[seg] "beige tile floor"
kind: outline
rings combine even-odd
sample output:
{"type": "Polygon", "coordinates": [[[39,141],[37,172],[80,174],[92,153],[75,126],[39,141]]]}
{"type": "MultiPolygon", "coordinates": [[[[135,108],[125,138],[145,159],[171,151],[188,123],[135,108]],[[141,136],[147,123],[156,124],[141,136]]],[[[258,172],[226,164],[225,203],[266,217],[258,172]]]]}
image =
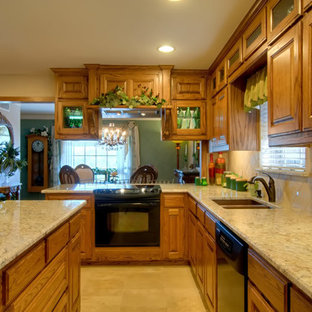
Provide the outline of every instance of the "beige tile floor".
{"type": "Polygon", "coordinates": [[[194,281],[189,266],[137,266],[125,265],[123,266],[83,266],[81,269],[81,311],[84,312],[187,312],[206,312],[198,290],[194,281]]]}

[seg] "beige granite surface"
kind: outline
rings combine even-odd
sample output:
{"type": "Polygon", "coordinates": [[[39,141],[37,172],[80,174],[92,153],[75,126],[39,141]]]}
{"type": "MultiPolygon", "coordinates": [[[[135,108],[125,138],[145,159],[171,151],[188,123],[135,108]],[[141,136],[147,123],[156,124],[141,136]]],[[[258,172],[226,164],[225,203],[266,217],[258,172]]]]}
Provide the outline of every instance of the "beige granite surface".
{"type": "Polygon", "coordinates": [[[0,270],[17,257],[68,219],[77,212],[85,205],[86,201],[82,200],[71,200],[63,201],[59,200],[39,201],[22,200],[20,201],[10,201],[0,202],[0,270]]]}
{"type": "MultiPolygon", "coordinates": [[[[311,201],[306,208],[299,208],[281,205],[272,205],[273,209],[225,209],[213,202],[212,199],[223,198],[248,198],[251,196],[246,192],[238,192],[214,186],[199,187],[192,184],[181,185],[175,184],[165,184],[161,185],[163,193],[170,192],[187,192],[226,225],[231,229],[251,247],[279,271],[287,277],[291,282],[295,284],[310,297],[312,298],[312,216],[311,201]]],[[[87,184],[83,185],[62,185],[43,191],[44,193],[63,192],[91,192],[95,188],[111,188],[113,185],[106,185],[87,184]]]]}

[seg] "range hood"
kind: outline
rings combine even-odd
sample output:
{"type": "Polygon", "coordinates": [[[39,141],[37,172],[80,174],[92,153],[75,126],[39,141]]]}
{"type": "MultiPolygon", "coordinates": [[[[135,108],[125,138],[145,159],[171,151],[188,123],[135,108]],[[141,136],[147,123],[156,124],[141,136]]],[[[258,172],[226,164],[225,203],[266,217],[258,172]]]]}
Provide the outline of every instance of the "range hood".
{"type": "Polygon", "coordinates": [[[161,109],[159,109],[155,107],[142,107],[135,108],[100,108],[102,120],[103,119],[155,119],[159,120],[161,117],[161,109]]]}

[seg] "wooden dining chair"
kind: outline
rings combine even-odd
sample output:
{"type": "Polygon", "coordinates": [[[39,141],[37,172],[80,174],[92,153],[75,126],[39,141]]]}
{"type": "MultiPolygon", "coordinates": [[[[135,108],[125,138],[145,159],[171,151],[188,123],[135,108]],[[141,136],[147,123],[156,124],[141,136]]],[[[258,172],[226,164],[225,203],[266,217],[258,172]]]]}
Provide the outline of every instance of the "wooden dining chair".
{"type": "Polygon", "coordinates": [[[158,170],[152,165],[145,165],[140,167],[131,175],[130,182],[131,183],[155,183],[158,177],[158,170]]]}
{"type": "Polygon", "coordinates": [[[76,166],[75,171],[79,177],[80,183],[94,183],[94,173],[92,169],[87,165],[83,164],[79,164],[81,165],[76,166]]]}
{"type": "Polygon", "coordinates": [[[60,170],[59,175],[60,183],[63,184],[79,184],[80,182],[79,176],[78,175],[73,168],[67,165],[64,165],[60,170]]]}

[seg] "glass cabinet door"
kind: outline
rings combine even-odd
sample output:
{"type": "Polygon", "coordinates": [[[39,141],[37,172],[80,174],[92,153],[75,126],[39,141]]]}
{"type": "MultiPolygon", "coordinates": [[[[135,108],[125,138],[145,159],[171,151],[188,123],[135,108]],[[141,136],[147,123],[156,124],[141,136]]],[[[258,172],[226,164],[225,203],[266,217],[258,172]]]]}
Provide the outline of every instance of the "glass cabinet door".
{"type": "Polygon", "coordinates": [[[85,115],[86,117],[85,110],[85,102],[76,102],[64,101],[62,102],[58,102],[58,108],[57,113],[58,115],[56,119],[58,129],[59,133],[66,134],[81,134],[85,133],[86,126],[85,115]]]}
{"type": "Polygon", "coordinates": [[[227,72],[228,77],[230,75],[241,65],[242,61],[242,42],[240,38],[235,45],[233,47],[228,54],[226,58],[227,72]]]}
{"type": "Polygon", "coordinates": [[[204,101],[174,101],[173,104],[175,108],[173,113],[174,115],[174,124],[175,132],[180,135],[206,135],[206,106],[205,108],[206,102],[204,101]]]}
{"type": "Polygon", "coordinates": [[[271,41],[277,38],[282,32],[286,31],[289,26],[300,16],[301,12],[301,0],[270,0],[268,3],[268,40],[271,41]]]}

